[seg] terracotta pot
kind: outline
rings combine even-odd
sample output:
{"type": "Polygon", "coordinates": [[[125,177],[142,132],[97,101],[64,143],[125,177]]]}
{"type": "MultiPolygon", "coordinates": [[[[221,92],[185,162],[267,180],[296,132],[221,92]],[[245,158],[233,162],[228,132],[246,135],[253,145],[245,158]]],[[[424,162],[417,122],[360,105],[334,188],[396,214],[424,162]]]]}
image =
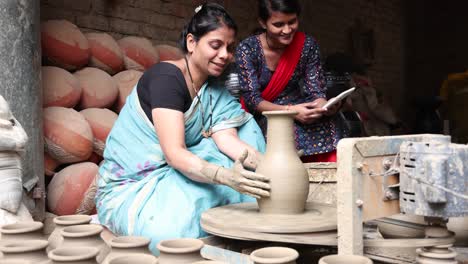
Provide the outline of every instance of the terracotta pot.
{"type": "Polygon", "coordinates": [[[151,41],[146,38],[140,37],[129,36],[121,39],[117,41],[120,47],[124,54],[124,63],[127,70],[133,69],[134,70],[144,71],[146,69],[159,62],[159,56],[157,52],[152,45],[151,41]]]}
{"type": "Polygon", "coordinates": [[[44,240],[18,240],[12,241],[2,242],[0,246],[0,250],[3,254],[3,258],[1,259],[0,263],[3,263],[3,260],[25,260],[33,262],[39,264],[44,264],[49,263],[47,255],[45,250],[48,244],[48,242],[44,240]]]}
{"type": "Polygon", "coordinates": [[[77,26],[66,20],[49,20],[41,24],[41,41],[42,55],[55,65],[68,70],[74,70],[82,67],[88,63],[90,56],[90,51],[88,41],[77,26]]]}
{"type": "Polygon", "coordinates": [[[198,239],[184,238],[179,239],[163,240],[157,244],[157,248],[160,252],[159,259],[159,264],[174,264],[191,263],[196,261],[203,260],[203,258],[200,253],[201,248],[204,246],[204,242],[198,239]]]}
{"type": "Polygon", "coordinates": [[[91,57],[89,63],[90,66],[98,68],[104,70],[110,74],[114,74],[120,71],[124,68],[123,59],[123,54],[120,48],[117,43],[113,37],[106,33],[86,33],[85,35],[88,40],[91,52],[91,57]]]}
{"type": "Polygon", "coordinates": [[[51,177],[56,173],[56,169],[60,164],[61,163],[51,157],[47,152],[44,152],[44,174],[47,176],[51,177]]]}
{"type": "Polygon", "coordinates": [[[61,236],[63,237],[63,241],[56,248],[69,247],[92,247],[98,249],[99,253],[96,258],[97,262],[101,263],[110,251],[110,249],[101,237],[101,234],[104,228],[100,225],[94,224],[87,224],[83,225],[79,225],[71,226],[66,227],[61,230],[61,236]]]}
{"type": "Polygon", "coordinates": [[[399,220],[415,224],[419,224],[420,227],[416,226],[412,227],[404,226],[404,223],[398,224],[378,222],[377,226],[380,233],[384,238],[425,238],[425,222],[423,216],[409,215],[399,214],[388,217],[395,220],[399,220]]]}
{"type": "Polygon", "coordinates": [[[282,247],[268,247],[259,249],[253,251],[250,255],[251,260],[256,264],[295,264],[296,260],[299,256],[298,252],[292,248],[282,247]]]}
{"type": "Polygon", "coordinates": [[[0,228],[1,238],[1,242],[25,240],[46,240],[43,234],[43,223],[39,222],[32,222],[26,221],[24,222],[19,222],[11,224],[4,225],[0,228]]]}
{"type": "Polygon", "coordinates": [[[53,264],[97,264],[96,256],[99,254],[99,250],[97,248],[88,246],[89,247],[64,247],[55,249],[49,252],[48,256],[52,261],[53,264]]]}
{"type": "Polygon", "coordinates": [[[363,256],[353,255],[329,255],[324,257],[323,257],[319,260],[319,264],[373,264],[372,260],[368,258],[363,256]]]}
{"type": "Polygon", "coordinates": [[[73,163],[83,161],[88,159],[93,151],[93,134],[91,128],[85,118],[80,113],[73,109],[61,107],[49,107],[44,108],[43,119],[43,123],[45,150],[54,160],[62,164],[65,163],[73,163]]]}
{"type": "Polygon", "coordinates": [[[96,164],[89,162],[83,162],[81,163],[73,164],[64,168],[53,177],[47,188],[48,194],[48,198],[47,202],[49,210],[56,215],[69,215],[74,214],[82,202],[89,187],[94,180],[96,175],[98,172],[98,167],[96,164]]]}
{"type": "Polygon", "coordinates": [[[111,252],[107,255],[102,264],[108,264],[110,260],[120,256],[127,256],[131,254],[135,254],[152,255],[148,247],[151,241],[147,238],[138,236],[119,236],[121,237],[116,237],[112,239],[109,243],[111,247],[111,252]]]}
{"type": "Polygon", "coordinates": [[[105,145],[106,139],[119,115],[108,109],[104,108],[87,108],[79,112],[85,117],[92,130],[94,138],[93,145],[93,151],[100,156],[103,156],[105,145]]]}
{"type": "Polygon", "coordinates": [[[79,80],[82,90],[81,99],[79,105],[80,109],[93,108],[106,108],[113,105],[118,95],[118,89],[117,85],[112,77],[106,72],[97,68],[87,67],[74,73],[74,76],[79,80]]]}
{"type": "Polygon", "coordinates": [[[141,71],[133,70],[127,70],[119,73],[113,76],[113,78],[116,82],[118,86],[119,92],[118,98],[113,108],[113,110],[119,113],[123,107],[126,101],[127,96],[129,95],[143,74],[141,71]]]}
{"type": "Polygon", "coordinates": [[[157,52],[159,55],[159,61],[176,60],[180,59],[184,56],[182,52],[179,48],[172,46],[164,44],[159,44],[161,45],[157,45],[154,47],[157,52]]]}
{"type": "Polygon", "coordinates": [[[61,68],[52,66],[43,66],[41,70],[43,95],[43,107],[55,106],[72,108],[79,102],[81,95],[81,88],[80,84],[78,80],[74,75],[67,71],[61,68]]]}
{"type": "Polygon", "coordinates": [[[65,227],[77,225],[89,224],[92,220],[90,216],[88,215],[66,215],[62,216],[59,216],[55,217],[53,221],[55,225],[55,227],[48,239],[49,245],[47,249],[47,253],[48,252],[56,248],[57,248],[58,244],[62,243],[63,237],[61,236],[61,232],[65,227]]]}
{"type": "Polygon", "coordinates": [[[154,264],[158,263],[158,261],[156,257],[151,255],[143,254],[130,254],[132,255],[122,256],[117,256],[111,259],[109,263],[110,264],[128,264],[132,263],[145,264],[154,264]]]}
{"type": "Polygon", "coordinates": [[[256,172],[264,175],[270,178],[270,187],[271,185],[270,197],[257,200],[261,213],[268,214],[299,214],[304,212],[309,190],[309,180],[307,171],[297,154],[294,138],[293,123],[293,117],[298,113],[291,111],[267,111],[262,113],[268,118],[267,139],[267,147],[266,152],[262,161],[258,166],[256,172]]]}

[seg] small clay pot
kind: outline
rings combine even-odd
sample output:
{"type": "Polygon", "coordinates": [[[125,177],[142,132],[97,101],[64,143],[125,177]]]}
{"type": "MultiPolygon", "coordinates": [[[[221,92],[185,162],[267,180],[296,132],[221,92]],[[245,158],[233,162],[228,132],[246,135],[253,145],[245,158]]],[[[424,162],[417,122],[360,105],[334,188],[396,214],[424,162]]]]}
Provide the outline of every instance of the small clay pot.
{"type": "Polygon", "coordinates": [[[99,249],[92,247],[61,247],[53,250],[48,253],[48,257],[51,259],[53,264],[98,264],[96,258],[99,253],[99,249]]]}
{"type": "Polygon", "coordinates": [[[121,237],[116,237],[112,239],[109,243],[111,250],[102,263],[103,264],[109,264],[110,260],[115,258],[119,256],[127,256],[131,254],[135,254],[152,255],[148,247],[151,241],[147,238],[139,236],[119,236],[121,237]]]}
{"type": "Polygon", "coordinates": [[[451,217],[453,218],[449,218],[449,220],[447,224],[447,228],[451,231],[455,232],[455,241],[454,245],[456,246],[460,246],[464,247],[468,246],[468,217],[451,217]]]}
{"type": "Polygon", "coordinates": [[[30,261],[24,260],[6,260],[2,259],[1,262],[3,264],[36,264],[30,261]]]}
{"type": "Polygon", "coordinates": [[[64,247],[92,247],[98,249],[99,253],[96,259],[98,263],[101,263],[110,251],[110,249],[100,236],[104,228],[100,225],[94,224],[87,224],[85,225],[78,225],[70,226],[66,227],[61,230],[61,235],[63,238],[63,243],[59,244],[57,248],[64,247]]]}
{"type": "Polygon", "coordinates": [[[226,262],[217,261],[211,260],[206,260],[204,261],[200,261],[194,262],[191,264],[229,264],[226,262]]]}
{"type": "Polygon", "coordinates": [[[157,248],[160,252],[159,260],[159,264],[177,264],[190,263],[195,262],[200,260],[204,260],[200,253],[201,248],[204,246],[204,242],[198,239],[186,238],[180,238],[182,239],[163,240],[157,244],[157,248]]]}
{"type": "Polygon", "coordinates": [[[388,218],[409,222],[415,224],[419,224],[421,228],[414,226],[416,227],[407,227],[407,226],[390,223],[386,223],[380,222],[377,224],[379,232],[384,238],[425,238],[425,226],[424,217],[420,216],[412,215],[397,214],[399,215],[394,215],[388,218]]]}
{"type": "Polygon", "coordinates": [[[295,264],[296,260],[299,256],[298,252],[292,248],[282,247],[268,247],[259,249],[253,251],[250,255],[251,260],[256,264],[295,264]]]}
{"type": "Polygon", "coordinates": [[[330,255],[322,257],[319,261],[319,264],[373,264],[372,260],[368,258],[363,256],[353,255],[330,255]]]}
{"type": "Polygon", "coordinates": [[[1,259],[0,263],[3,263],[3,260],[20,260],[33,262],[37,264],[44,264],[49,263],[47,255],[44,249],[48,246],[48,242],[44,240],[18,240],[14,241],[6,241],[0,246],[0,250],[3,254],[3,258],[1,259]]]}
{"type": "Polygon", "coordinates": [[[24,222],[19,222],[11,224],[4,225],[0,228],[1,238],[2,243],[7,241],[30,240],[45,240],[43,233],[43,223],[37,222],[26,221],[24,222]]]}
{"type": "Polygon", "coordinates": [[[143,254],[129,254],[131,255],[123,256],[115,256],[117,257],[111,259],[109,263],[110,264],[128,264],[132,263],[145,264],[154,264],[158,263],[158,261],[156,257],[151,255],[143,254]]]}
{"type": "Polygon", "coordinates": [[[68,226],[87,224],[89,224],[92,220],[90,216],[88,215],[65,215],[63,216],[59,216],[55,217],[53,221],[55,225],[55,228],[48,238],[49,244],[48,249],[47,247],[47,252],[56,248],[58,244],[62,243],[63,238],[61,236],[61,230],[68,226]]]}

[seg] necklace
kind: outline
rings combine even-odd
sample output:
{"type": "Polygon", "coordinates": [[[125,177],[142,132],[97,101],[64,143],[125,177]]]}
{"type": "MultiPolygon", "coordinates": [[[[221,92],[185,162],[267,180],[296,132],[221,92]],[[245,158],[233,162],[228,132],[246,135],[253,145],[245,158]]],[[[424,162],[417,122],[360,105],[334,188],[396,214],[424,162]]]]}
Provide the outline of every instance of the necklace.
{"type": "Polygon", "coordinates": [[[194,91],[199,102],[202,118],[202,125],[201,132],[202,136],[206,138],[211,137],[212,133],[213,135],[212,128],[212,98],[210,93],[209,96],[209,104],[210,112],[208,116],[209,120],[209,127],[206,131],[204,128],[203,123],[205,119],[205,113],[201,99],[199,95],[198,94],[198,90],[195,89],[195,85],[194,84],[192,75],[188,64],[188,60],[186,56],[184,56],[184,58],[187,69],[191,83],[193,91],[194,91]]]}

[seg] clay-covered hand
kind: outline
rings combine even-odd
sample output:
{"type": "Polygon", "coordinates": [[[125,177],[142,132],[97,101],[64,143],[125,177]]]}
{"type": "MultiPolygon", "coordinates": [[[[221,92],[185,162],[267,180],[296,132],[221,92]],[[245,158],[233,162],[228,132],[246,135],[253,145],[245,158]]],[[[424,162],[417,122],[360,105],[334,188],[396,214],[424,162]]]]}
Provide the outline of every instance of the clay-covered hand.
{"type": "MultiPolygon", "coordinates": [[[[262,154],[258,152],[252,153],[253,152],[248,152],[248,154],[242,164],[243,164],[244,168],[246,168],[250,170],[255,171],[258,165],[263,160],[263,156],[262,154]]],[[[245,151],[247,151],[246,149],[245,151]]]]}
{"type": "Polygon", "coordinates": [[[270,193],[270,185],[268,184],[269,178],[257,173],[246,170],[242,165],[249,152],[244,152],[235,162],[233,168],[229,169],[223,167],[208,163],[202,168],[202,174],[210,178],[213,182],[226,185],[234,189],[239,192],[256,198],[269,197],[270,193]]]}

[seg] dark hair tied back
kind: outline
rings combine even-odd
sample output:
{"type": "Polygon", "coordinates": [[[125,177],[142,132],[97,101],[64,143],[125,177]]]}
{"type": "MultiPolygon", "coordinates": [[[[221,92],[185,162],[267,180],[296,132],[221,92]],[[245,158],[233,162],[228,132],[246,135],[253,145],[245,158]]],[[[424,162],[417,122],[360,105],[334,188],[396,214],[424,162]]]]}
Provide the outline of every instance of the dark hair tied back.
{"type": "Polygon", "coordinates": [[[258,14],[259,18],[263,21],[267,21],[271,16],[271,12],[279,12],[287,14],[295,14],[299,16],[301,11],[301,8],[298,0],[258,0],[258,14]]]}
{"type": "Polygon", "coordinates": [[[206,3],[201,6],[201,9],[196,12],[189,22],[186,24],[182,32],[181,37],[179,41],[179,45],[183,52],[186,53],[188,52],[186,39],[188,34],[192,34],[197,41],[206,34],[221,27],[225,25],[229,28],[234,30],[237,34],[237,26],[232,18],[221,5],[214,3],[206,3]]]}

